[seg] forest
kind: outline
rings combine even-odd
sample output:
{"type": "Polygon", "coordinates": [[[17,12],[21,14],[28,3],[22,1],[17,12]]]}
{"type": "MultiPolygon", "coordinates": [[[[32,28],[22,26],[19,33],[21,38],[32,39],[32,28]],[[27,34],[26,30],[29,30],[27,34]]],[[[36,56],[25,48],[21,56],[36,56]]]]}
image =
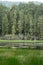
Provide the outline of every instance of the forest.
{"type": "Polygon", "coordinates": [[[11,37],[11,39],[17,39],[28,40],[43,40],[43,3],[39,4],[36,4],[32,2],[28,2],[30,3],[24,3],[14,4],[14,5],[10,7],[6,7],[5,5],[0,4],[0,36],[5,37],[3,36],[11,37]],[[12,37],[13,37],[14,38],[12,38],[12,37]]]}

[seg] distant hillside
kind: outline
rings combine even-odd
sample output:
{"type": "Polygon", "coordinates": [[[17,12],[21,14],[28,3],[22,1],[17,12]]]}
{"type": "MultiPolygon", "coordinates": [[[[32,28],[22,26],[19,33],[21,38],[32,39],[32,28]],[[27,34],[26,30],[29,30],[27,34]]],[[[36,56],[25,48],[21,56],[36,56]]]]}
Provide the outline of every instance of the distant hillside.
{"type": "Polygon", "coordinates": [[[43,2],[33,1],[34,4],[39,5],[43,2]]]}
{"type": "MultiPolygon", "coordinates": [[[[2,4],[8,7],[11,7],[12,5],[17,4],[17,5],[21,2],[12,2],[8,1],[10,2],[6,1],[0,1],[0,4],[2,4]]],[[[41,3],[42,2],[35,1],[31,1],[34,3],[40,5],[41,3]]]]}
{"type": "Polygon", "coordinates": [[[0,4],[2,4],[8,7],[10,7],[15,4],[17,4],[18,6],[19,2],[12,2],[4,1],[0,1],[0,4]]]}

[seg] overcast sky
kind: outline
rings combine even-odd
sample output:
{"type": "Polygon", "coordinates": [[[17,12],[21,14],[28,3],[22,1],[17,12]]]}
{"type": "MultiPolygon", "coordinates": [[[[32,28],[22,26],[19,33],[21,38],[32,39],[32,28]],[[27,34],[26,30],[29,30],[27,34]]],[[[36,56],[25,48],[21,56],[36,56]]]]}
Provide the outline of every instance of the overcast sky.
{"type": "Polygon", "coordinates": [[[43,0],[0,0],[1,1],[6,1],[17,2],[24,2],[35,1],[43,2],[43,0]]]}

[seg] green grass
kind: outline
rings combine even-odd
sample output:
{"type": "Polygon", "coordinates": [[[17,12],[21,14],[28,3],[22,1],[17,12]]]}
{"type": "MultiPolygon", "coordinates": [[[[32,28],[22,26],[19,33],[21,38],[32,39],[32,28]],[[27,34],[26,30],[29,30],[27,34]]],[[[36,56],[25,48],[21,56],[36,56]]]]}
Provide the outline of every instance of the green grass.
{"type": "Polygon", "coordinates": [[[0,48],[0,65],[43,65],[43,50],[35,50],[23,49],[10,49],[4,48],[0,48]]]}
{"type": "Polygon", "coordinates": [[[43,42],[43,40],[0,40],[0,42],[19,42],[17,43],[21,42],[22,44],[22,42],[26,43],[26,42],[28,43],[31,42],[29,43],[33,42],[37,42],[35,43],[42,42],[43,42]]]}

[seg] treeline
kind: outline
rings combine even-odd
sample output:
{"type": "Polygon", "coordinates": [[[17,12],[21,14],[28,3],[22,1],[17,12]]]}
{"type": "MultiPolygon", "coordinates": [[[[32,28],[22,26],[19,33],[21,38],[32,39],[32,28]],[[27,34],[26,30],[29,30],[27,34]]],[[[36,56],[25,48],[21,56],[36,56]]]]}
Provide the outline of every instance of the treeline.
{"type": "Polygon", "coordinates": [[[35,40],[33,39],[42,40],[43,38],[43,4],[42,3],[38,5],[39,4],[35,4],[32,2],[28,2],[30,3],[21,3],[17,5],[14,5],[10,8],[7,7],[0,4],[0,36],[8,35],[12,34],[10,35],[18,35],[22,37],[22,39],[27,39],[31,40],[29,39],[35,40]]]}

